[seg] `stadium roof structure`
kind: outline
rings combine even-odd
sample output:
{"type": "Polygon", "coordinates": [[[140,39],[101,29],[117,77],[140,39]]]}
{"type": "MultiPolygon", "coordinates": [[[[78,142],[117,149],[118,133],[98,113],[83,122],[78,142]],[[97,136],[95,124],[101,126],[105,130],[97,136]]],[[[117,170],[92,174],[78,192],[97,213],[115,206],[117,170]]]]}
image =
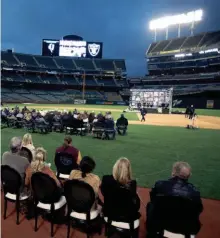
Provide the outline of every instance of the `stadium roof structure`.
{"type": "Polygon", "coordinates": [[[198,34],[193,36],[189,36],[178,38],[170,39],[152,43],[149,47],[146,53],[147,57],[164,55],[181,53],[182,52],[186,53],[187,52],[197,52],[208,49],[220,48],[220,31],[217,31],[213,32],[209,32],[198,34]]]}

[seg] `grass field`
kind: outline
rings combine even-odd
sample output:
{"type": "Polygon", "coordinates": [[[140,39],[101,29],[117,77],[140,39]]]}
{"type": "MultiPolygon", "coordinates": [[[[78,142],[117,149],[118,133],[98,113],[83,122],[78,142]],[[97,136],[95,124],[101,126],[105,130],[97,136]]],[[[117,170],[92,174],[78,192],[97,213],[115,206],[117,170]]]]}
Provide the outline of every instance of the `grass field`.
{"type": "MultiPolygon", "coordinates": [[[[105,141],[94,139],[90,136],[83,137],[73,136],[73,145],[80,149],[83,155],[89,155],[95,158],[97,165],[95,173],[100,176],[111,173],[113,165],[119,157],[124,156],[128,158],[131,162],[134,176],[137,180],[139,186],[150,187],[159,179],[166,179],[170,174],[172,164],[176,161],[186,161],[190,163],[193,169],[191,181],[199,188],[203,197],[207,197],[211,198],[220,199],[220,176],[219,172],[220,164],[220,130],[216,130],[202,129],[194,131],[189,130],[179,127],[163,127],[147,125],[130,125],[127,136],[123,137],[117,136],[116,141],[105,141]]],[[[55,148],[61,145],[63,140],[64,134],[56,133],[52,133],[48,135],[33,134],[33,139],[35,146],[43,146],[48,152],[48,162],[52,162],[52,168],[55,169],[53,161],[54,157],[55,148]]],[[[23,136],[25,132],[23,129],[16,129],[6,128],[2,130],[2,137],[1,144],[2,152],[8,149],[8,143],[13,136],[23,136]]],[[[90,108],[95,108],[99,111],[107,110],[120,110],[113,112],[114,117],[120,114],[125,107],[99,106],[89,106],[87,110],[94,110],[90,108]]],[[[131,114],[134,121],[135,119],[136,114],[131,114]]],[[[47,105],[38,105],[42,108],[47,107],[47,105]]],[[[78,107],[74,105],[69,108],[71,109],[78,107]]],[[[125,114],[128,118],[129,113],[125,114]]],[[[83,104],[83,108],[87,107],[83,104]]],[[[55,106],[60,108],[60,105],[55,106]]]]}

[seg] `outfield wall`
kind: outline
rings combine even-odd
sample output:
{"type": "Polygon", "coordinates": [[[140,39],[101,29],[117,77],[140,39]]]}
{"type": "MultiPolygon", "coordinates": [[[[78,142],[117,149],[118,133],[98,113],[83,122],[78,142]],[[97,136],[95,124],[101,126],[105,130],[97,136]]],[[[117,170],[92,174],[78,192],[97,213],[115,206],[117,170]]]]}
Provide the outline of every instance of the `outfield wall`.
{"type": "Polygon", "coordinates": [[[124,106],[129,104],[125,104],[127,103],[123,101],[116,101],[112,102],[114,101],[109,101],[95,100],[86,100],[86,104],[90,104],[101,105],[119,105],[124,106]]]}
{"type": "Polygon", "coordinates": [[[220,109],[220,92],[216,92],[218,91],[214,92],[206,92],[195,94],[188,95],[184,95],[174,96],[173,99],[173,107],[176,108],[186,108],[187,106],[194,105],[195,108],[202,109],[220,109]]]}

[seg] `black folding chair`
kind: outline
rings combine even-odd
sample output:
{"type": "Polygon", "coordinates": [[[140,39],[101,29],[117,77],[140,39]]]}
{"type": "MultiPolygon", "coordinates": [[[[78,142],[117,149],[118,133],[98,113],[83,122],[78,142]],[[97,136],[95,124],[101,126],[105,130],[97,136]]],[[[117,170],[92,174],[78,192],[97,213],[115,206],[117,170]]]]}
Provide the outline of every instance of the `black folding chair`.
{"type": "Polygon", "coordinates": [[[15,118],[10,118],[9,116],[8,121],[8,127],[15,127],[15,126],[17,119],[15,118]]]}
{"type": "Polygon", "coordinates": [[[47,134],[49,131],[49,123],[48,125],[43,122],[39,122],[35,121],[35,126],[36,130],[42,134],[47,134]]]}
{"type": "Polygon", "coordinates": [[[193,201],[189,199],[181,197],[169,196],[158,196],[153,204],[149,203],[147,209],[147,226],[149,230],[154,232],[158,234],[158,237],[164,237],[168,236],[165,234],[171,234],[175,237],[176,234],[180,234],[186,238],[194,237],[199,231],[201,226],[199,219],[199,215],[202,210],[202,204],[199,205],[193,201]],[[150,209],[151,213],[149,214],[150,209]],[[152,206],[152,208],[149,207],[152,206]]]}
{"type": "Polygon", "coordinates": [[[38,209],[41,209],[49,211],[51,215],[51,237],[55,236],[54,235],[53,227],[54,225],[54,212],[64,207],[66,203],[66,200],[64,196],[62,196],[60,188],[57,185],[54,179],[53,180],[50,176],[40,172],[37,172],[32,175],[31,179],[31,183],[33,194],[34,199],[35,227],[35,231],[37,231],[38,213],[38,209]]]}
{"type": "Polygon", "coordinates": [[[72,155],[69,154],[64,152],[57,152],[55,156],[55,163],[57,171],[57,178],[60,179],[68,179],[70,174],[72,170],[77,169],[78,169],[78,164],[76,162],[76,158],[73,158],[72,155]]]}
{"type": "Polygon", "coordinates": [[[26,147],[22,147],[19,154],[23,157],[27,158],[30,164],[32,162],[33,158],[32,152],[27,148],[26,147]]]}
{"type": "MultiPolygon", "coordinates": [[[[100,213],[98,209],[93,210],[92,208],[94,204],[96,199],[94,191],[92,187],[88,184],[82,181],[78,180],[68,180],[64,185],[64,193],[67,201],[68,209],[68,216],[67,214],[68,223],[67,238],[69,238],[70,234],[70,222],[72,218],[75,222],[80,221],[80,224],[86,225],[85,226],[83,230],[87,233],[87,237],[89,238],[89,234],[92,230],[92,226],[91,222],[97,220],[100,218],[99,213],[100,213]]],[[[101,222],[98,222],[99,228],[99,233],[101,233],[101,222]]]]}
{"type": "Polygon", "coordinates": [[[26,129],[29,133],[30,132],[34,133],[35,129],[35,125],[33,121],[32,120],[26,121],[28,120],[25,120],[23,126],[24,124],[25,131],[26,129]]]}
{"type": "Polygon", "coordinates": [[[8,127],[8,120],[6,116],[1,115],[1,127],[2,129],[6,127],[8,127]]]}
{"type": "Polygon", "coordinates": [[[106,128],[108,129],[105,129],[105,137],[102,139],[112,140],[116,139],[116,135],[115,137],[116,133],[115,131],[113,127],[113,129],[106,128]]]}
{"type": "Polygon", "coordinates": [[[117,130],[119,135],[125,135],[127,128],[127,126],[125,125],[121,125],[123,124],[117,126],[117,130]]]}
{"type": "Polygon", "coordinates": [[[86,133],[86,128],[84,126],[83,121],[75,119],[73,119],[71,126],[66,127],[67,131],[66,129],[66,134],[79,135],[84,136],[86,133]]]}
{"type": "Polygon", "coordinates": [[[119,237],[126,237],[137,238],[139,234],[139,230],[140,220],[139,222],[140,215],[137,211],[138,207],[140,207],[140,201],[137,194],[135,198],[128,189],[121,187],[120,186],[114,194],[104,194],[104,211],[105,229],[105,233],[107,237],[111,237],[119,233],[119,237]],[[126,201],[122,198],[127,197],[126,201]]]}
{"type": "Polygon", "coordinates": [[[63,133],[63,127],[61,121],[53,121],[52,124],[52,129],[54,132],[58,132],[57,131],[61,133],[62,131],[63,133]]]}
{"type": "Polygon", "coordinates": [[[6,219],[7,207],[7,203],[8,201],[13,202],[16,204],[16,210],[17,216],[16,223],[18,226],[19,222],[19,218],[20,202],[21,201],[27,200],[29,196],[27,195],[21,194],[22,183],[22,179],[19,173],[14,169],[6,165],[2,165],[1,168],[1,178],[3,187],[4,195],[4,219],[6,219]]]}
{"type": "Polygon", "coordinates": [[[22,118],[18,117],[17,116],[17,120],[15,122],[15,127],[18,128],[22,128],[24,124],[24,120],[22,118]]]}

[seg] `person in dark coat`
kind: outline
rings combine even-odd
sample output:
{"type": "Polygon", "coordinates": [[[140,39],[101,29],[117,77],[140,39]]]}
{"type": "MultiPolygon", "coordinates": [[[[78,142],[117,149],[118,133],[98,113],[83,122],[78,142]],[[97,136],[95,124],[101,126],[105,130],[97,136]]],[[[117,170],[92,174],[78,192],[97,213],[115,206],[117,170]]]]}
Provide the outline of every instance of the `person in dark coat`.
{"type": "Polygon", "coordinates": [[[141,108],[140,111],[142,117],[141,122],[144,121],[145,121],[146,109],[145,108],[141,108]]]}
{"type": "MultiPolygon", "coordinates": [[[[158,221],[157,214],[155,214],[157,204],[156,202],[158,197],[178,198],[182,198],[193,202],[193,207],[197,214],[196,216],[197,218],[193,220],[190,220],[190,224],[193,228],[196,235],[199,231],[201,226],[199,219],[199,215],[203,210],[203,205],[201,200],[200,193],[193,184],[189,183],[188,180],[191,175],[191,168],[189,164],[185,162],[177,162],[173,165],[172,176],[170,179],[166,180],[157,181],[151,191],[150,194],[151,201],[147,205],[147,229],[148,233],[147,237],[154,237],[153,235],[156,231],[158,225],[157,222],[158,221]]],[[[180,213],[181,225],[182,227],[187,226],[187,221],[185,221],[189,219],[184,219],[180,213]]],[[[172,225],[174,226],[169,228],[176,231],[178,223],[178,217],[176,217],[177,223],[172,225]]],[[[166,218],[169,220],[169,213],[166,218]]],[[[170,211],[170,214],[173,214],[173,211],[170,211]]],[[[174,219],[172,216],[170,219],[174,219]]]]}
{"type": "Polygon", "coordinates": [[[124,114],[121,114],[121,117],[117,120],[116,124],[117,130],[119,135],[125,135],[125,134],[127,130],[128,125],[128,121],[124,116],[124,114]]]}

